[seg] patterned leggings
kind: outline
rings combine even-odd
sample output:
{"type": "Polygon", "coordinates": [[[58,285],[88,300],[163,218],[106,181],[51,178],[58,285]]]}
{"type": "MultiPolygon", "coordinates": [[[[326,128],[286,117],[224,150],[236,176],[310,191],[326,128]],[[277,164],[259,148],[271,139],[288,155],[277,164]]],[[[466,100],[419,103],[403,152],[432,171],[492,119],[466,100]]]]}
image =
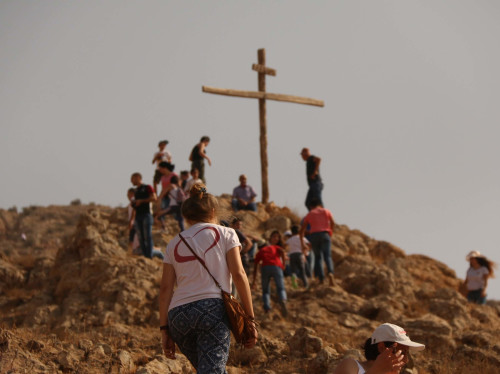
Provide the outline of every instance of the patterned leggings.
{"type": "Polygon", "coordinates": [[[227,317],[222,299],[213,298],[196,301],[176,307],[170,310],[168,314],[169,324],[169,333],[178,346],[180,350],[188,359],[197,371],[198,374],[208,373],[221,374],[227,374],[225,369],[229,354],[230,338],[230,332],[227,317]]]}

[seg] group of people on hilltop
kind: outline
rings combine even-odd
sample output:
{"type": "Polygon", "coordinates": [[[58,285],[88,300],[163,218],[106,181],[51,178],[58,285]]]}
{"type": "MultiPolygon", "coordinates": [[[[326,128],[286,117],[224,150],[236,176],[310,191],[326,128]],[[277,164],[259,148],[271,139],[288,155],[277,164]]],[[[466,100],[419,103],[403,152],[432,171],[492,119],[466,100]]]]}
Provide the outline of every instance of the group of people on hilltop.
{"type": "MultiPolygon", "coordinates": [[[[168,358],[175,359],[176,345],[192,364],[198,373],[224,373],[229,354],[230,330],[220,291],[231,292],[231,283],[237,292],[243,308],[250,319],[254,319],[251,289],[255,287],[259,266],[264,312],[272,311],[270,279],[275,282],[279,306],[283,317],[288,315],[285,273],[292,274],[292,287],[298,278],[307,290],[313,275],[319,284],[327,280],[332,285],[334,281],[334,266],[331,254],[331,239],[335,226],[333,214],[323,206],[322,195],[323,185],[319,170],[321,159],[311,154],[308,148],[301,149],[301,156],[306,163],[308,190],[305,202],[308,212],[299,225],[292,226],[291,231],[283,234],[276,230],[271,233],[267,242],[242,232],[242,220],[236,217],[229,223],[220,222],[217,198],[207,192],[204,180],[204,159],[211,165],[211,161],[206,154],[206,147],[211,139],[203,136],[188,158],[192,163],[191,176],[185,171],[179,176],[175,173],[171,154],[166,150],[167,140],[159,143],[159,152],[155,153],[153,160],[157,167],[152,186],[143,183],[140,173],[134,173],[130,179],[135,188],[129,190],[130,206],[130,225],[136,232],[142,253],[149,258],[155,255],[152,239],[153,214],[150,205],[157,203],[156,219],[160,220],[166,214],[172,214],[179,224],[180,233],[169,242],[164,253],[158,254],[164,259],[159,301],[162,348],[168,358]],[[253,274],[250,267],[253,262],[253,274]]],[[[338,374],[371,373],[399,373],[408,361],[410,352],[423,350],[425,345],[411,341],[402,327],[386,323],[379,326],[366,341],[364,346],[366,361],[360,361],[348,358],[339,363],[334,372],[338,374]]],[[[467,255],[471,266],[466,277],[467,297],[471,302],[484,303],[488,278],[492,276],[494,264],[475,251],[467,255]]],[[[233,211],[245,210],[257,211],[256,192],[247,182],[246,174],[239,175],[239,185],[233,189],[232,204],[233,211]]],[[[243,346],[250,348],[256,344],[259,335],[254,323],[253,330],[243,346]]]]}
{"type": "MultiPolygon", "coordinates": [[[[231,340],[228,321],[219,286],[228,293],[231,287],[231,278],[237,290],[243,309],[250,319],[251,330],[247,339],[243,343],[244,347],[251,348],[256,344],[258,337],[249,281],[241,261],[242,245],[247,252],[251,244],[238,238],[236,230],[219,224],[217,199],[208,193],[204,184],[198,183],[191,188],[190,196],[181,206],[182,213],[189,225],[188,229],[177,235],[170,241],[166,248],[160,290],[159,306],[160,312],[160,329],[163,351],[167,358],[176,359],[176,346],[185,355],[198,373],[226,373],[226,364],[228,360],[231,340]]],[[[344,359],[334,371],[338,374],[377,373],[398,373],[409,362],[409,351],[421,351],[426,347],[422,344],[412,341],[401,327],[386,323],[379,326],[367,340],[364,347],[366,360],[360,361],[350,358],[344,359]]],[[[285,255],[280,233],[276,231],[271,234],[269,244],[261,248],[255,258],[255,262],[260,263],[267,259],[270,263],[277,255],[283,262],[285,255]]],[[[269,292],[265,292],[270,278],[279,279],[283,263],[274,262],[262,267],[263,291],[266,295],[265,304],[269,306],[269,292]]],[[[283,284],[277,286],[279,301],[286,301],[286,295],[283,284]]],[[[282,302],[283,312],[286,316],[286,304],[282,302]]],[[[242,228],[235,224],[241,221],[233,221],[232,226],[242,228]]],[[[251,284],[255,284],[255,274],[251,284]]],[[[298,227],[294,232],[299,235],[298,227]]]]}
{"type": "Polygon", "coordinates": [[[192,162],[190,172],[182,170],[179,177],[174,171],[175,166],[172,162],[172,155],[166,148],[168,141],[164,139],[158,143],[158,151],[153,155],[152,164],[156,164],[152,186],[143,183],[142,175],[137,172],[132,174],[131,182],[134,187],[126,191],[129,202],[128,212],[129,232],[129,243],[134,248],[139,248],[143,256],[150,258],[154,256],[163,258],[162,252],[154,249],[152,231],[155,220],[164,227],[164,216],[170,214],[177,220],[180,231],[184,231],[184,219],[181,212],[181,206],[193,185],[204,181],[204,159],[211,165],[211,160],[206,154],[206,147],[210,141],[209,136],[203,136],[198,144],[194,146],[188,159],[192,162]],[[153,216],[152,204],[156,204],[156,211],[153,216]],[[162,187],[158,194],[158,185],[162,187]]]}

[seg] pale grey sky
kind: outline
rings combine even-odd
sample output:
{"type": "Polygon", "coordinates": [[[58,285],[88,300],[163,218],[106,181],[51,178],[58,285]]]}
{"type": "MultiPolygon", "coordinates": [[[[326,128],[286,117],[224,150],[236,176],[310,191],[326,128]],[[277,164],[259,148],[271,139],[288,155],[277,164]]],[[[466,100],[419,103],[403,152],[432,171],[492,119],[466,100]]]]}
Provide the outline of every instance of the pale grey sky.
{"type": "MultiPolygon", "coordinates": [[[[497,234],[500,223],[499,127],[500,3],[493,1],[291,1],[28,1],[0,1],[0,161],[1,182],[0,207],[65,204],[76,198],[114,206],[125,203],[130,173],[140,171],[148,182],[153,174],[151,160],[159,139],[169,139],[177,171],[189,168],[188,153],[203,134],[213,138],[207,150],[214,163],[207,171],[207,185],[214,194],[231,193],[240,173],[247,173],[249,182],[261,194],[258,136],[258,101],[201,93],[201,85],[256,91],[257,77],[250,64],[257,62],[257,48],[266,48],[268,66],[277,69],[277,77],[267,77],[267,91],[323,99],[327,105],[323,108],[268,101],[268,124],[270,199],[303,215],[306,190],[305,165],[298,154],[304,145],[322,159],[321,172],[325,183],[324,202],[339,222],[400,246],[408,253],[422,253],[448,264],[463,278],[467,267],[464,256],[474,248],[500,263],[497,234]]],[[[500,299],[500,281],[490,283],[490,295],[500,299]]]]}

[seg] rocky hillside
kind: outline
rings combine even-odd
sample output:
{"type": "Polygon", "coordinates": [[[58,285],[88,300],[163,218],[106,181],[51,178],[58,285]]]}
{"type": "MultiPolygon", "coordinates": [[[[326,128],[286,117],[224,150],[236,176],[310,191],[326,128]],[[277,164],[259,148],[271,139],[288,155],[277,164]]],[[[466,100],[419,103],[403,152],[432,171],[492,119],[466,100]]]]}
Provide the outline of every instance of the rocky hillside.
{"type": "MultiPolygon", "coordinates": [[[[162,357],[158,329],[159,320],[157,296],[162,262],[132,255],[127,248],[126,209],[76,205],[67,206],[31,207],[20,212],[0,210],[0,373],[192,373],[192,367],[180,353],[175,361],[162,357]]],[[[228,373],[329,373],[345,355],[360,357],[360,347],[376,326],[383,322],[391,322],[405,327],[412,339],[426,344],[427,350],[413,356],[405,373],[498,373],[500,366],[500,303],[491,301],[485,306],[470,305],[457,290],[460,282],[453,271],[444,264],[422,255],[406,255],[404,251],[386,242],[378,241],[359,231],[340,224],[334,234],[332,252],[335,264],[336,280],[333,286],[314,284],[308,291],[292,289],[288,278],[289,315],[286,320],[276,311],[266,314],[262,310],[260,289],[254,292],[256,315],[260,323],[260,338],[257,347],[248,351],[232,346],[228,373]]],[[[249,233],[264,236],[276,228],[283,231],[299,220],[290,210],[271,205],[259,206],[259,211],[238,213],[249,233]]],[[[155,230],[155,244],[162,248],[176,233],[176,221],[170,220],[164,233],[155,230]]],[[[223,195],[220,200],[227,213],[229,198],[223,195]]]]}

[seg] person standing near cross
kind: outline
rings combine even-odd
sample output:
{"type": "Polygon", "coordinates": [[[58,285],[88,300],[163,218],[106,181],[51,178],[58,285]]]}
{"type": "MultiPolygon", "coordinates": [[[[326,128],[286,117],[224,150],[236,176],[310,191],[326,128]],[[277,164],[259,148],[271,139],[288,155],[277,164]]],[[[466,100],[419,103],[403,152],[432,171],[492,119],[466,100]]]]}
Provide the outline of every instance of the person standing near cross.
{"type": "Polygon", "coordinates": [[[276,76],[276,70],[266,66],[265,49],[258,49],[258,64],[253,64],[251,69],[258,73],[258,91],[250,91],[216,88],[217,87],[202,86],[202,91],[208,93],[229,96],[258,99],[259,107],[260,152],[261,167],[262,183],[262,204],[268,203],[269,197],[268,174],[267,137],[267,117],[266,100],[272,100],[324,107],[324,101],[303,97],[281,94],[270,93],[266,92],[266,75],[276,76]]]}
{"type": "Polygon", "coordinates": [[[190,155],[189,159],[192,163],[192,169],[197,169],[199,173],[199,178],[206,184],[204,173],[204,159],[206,159],[210,167],[211,165],[211,160],[206,154],[205,148],[209,143],[211,139],[207,136],[203,136],[200,140],[200,142],[194,146],[190,155]]]}
{"type": "Polygon", "coordinates": [[[305,204],[308,210],[311,210],[311,201],[316,198],[323,207],[322,197],[323,183],[319,171],[319,167],[322,159],[311,154],[309,148],[303,148],[301,152],[302,159],[306,162],[306,173],[309,189],[306,197],[305,204]]]}

